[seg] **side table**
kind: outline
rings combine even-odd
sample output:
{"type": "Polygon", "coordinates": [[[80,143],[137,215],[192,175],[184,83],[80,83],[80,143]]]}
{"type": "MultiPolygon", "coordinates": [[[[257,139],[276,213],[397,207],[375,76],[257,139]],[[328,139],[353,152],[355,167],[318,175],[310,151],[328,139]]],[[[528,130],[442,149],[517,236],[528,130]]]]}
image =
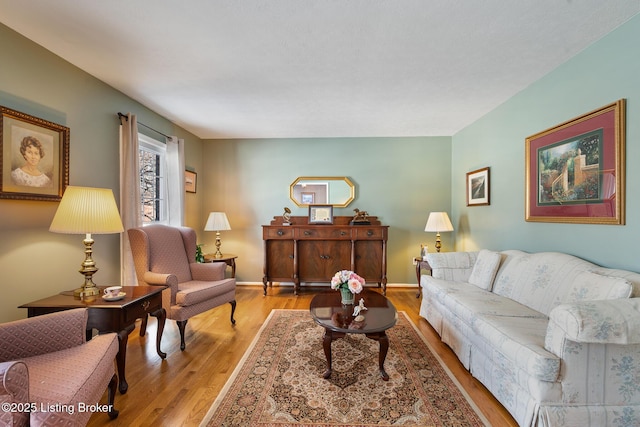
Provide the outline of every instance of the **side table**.
{"type": "Polygon", "coordinates": [[[420,297],[422,291],[420,282],[421,270],[429,270],[429,274],[431,274],[431,268],[428,262],[420,257],[415,257],[414,260],[416,267],[416,274],[418,287],[418,291],[416,295],[416,299],[420,297]]]}
{"type": "Polygon", "coordinates": [[[212,254],[204,254],[205,262],[225,262],[229,266],[230,266],[232,270],[231,277],[235,279],[236,271],[236,263],[235,261],[238,256],[233,254],[223,254],[222,257],[217,258],[212,254]]]}
{"type": "MultiPolygon", "coordinates": [[[[119,379],[119,392],[124,395],[128,389],[128,385],[125,375],[126,355],[128,336],[135,328],[135,321],[139,318],[145,318],[149,314],[158,319],[156,342],[157,353],[162,359],[166,358],[166,353],[162,352],[160,348],[161,340],[167,314],[162,306],[162,291],[169,286],[124,286],[122,291],[126,293],[123,299],[116,301],[105,301],[100,296],[91,298],[79,299],[73,296],[73,291],[68,291],[19,306],[19,308],[28,308],[28,317],[77,308],[88,308],[87,334],[90,338],[90,331],[95,328],[101,333],[117,332],[118,337],[119,349],[116,361],[119,379]]],[[[144,335],[142,327],[139,334],[144,335]]],[[[105,287],[100,287],[101,293],[105,287]]]]}

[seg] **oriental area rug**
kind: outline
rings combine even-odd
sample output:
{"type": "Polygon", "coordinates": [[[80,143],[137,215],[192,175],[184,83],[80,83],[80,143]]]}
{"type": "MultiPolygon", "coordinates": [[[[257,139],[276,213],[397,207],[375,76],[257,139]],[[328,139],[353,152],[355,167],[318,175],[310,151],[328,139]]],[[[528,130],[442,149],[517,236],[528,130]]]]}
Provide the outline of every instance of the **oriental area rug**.
{"type": "Polygon", "coordinates": [[[381,426],[483,426],[489,424],[460,388],[448,370],[433,353],[415,326],[404,312],[399,312],[397,325],[387,331],[389,347],[384,368],[390,377],[389,381],[383,381],[378,370],[379,343],[359,334],[348,334],[332,343],[333,372],[329,380],[322,379],[327,365],[322,343],[324,329],[316,324],[307,310],[273,310],[202,422],[200,426],[323,427],[347,426],[358,427],[381,426]]]}

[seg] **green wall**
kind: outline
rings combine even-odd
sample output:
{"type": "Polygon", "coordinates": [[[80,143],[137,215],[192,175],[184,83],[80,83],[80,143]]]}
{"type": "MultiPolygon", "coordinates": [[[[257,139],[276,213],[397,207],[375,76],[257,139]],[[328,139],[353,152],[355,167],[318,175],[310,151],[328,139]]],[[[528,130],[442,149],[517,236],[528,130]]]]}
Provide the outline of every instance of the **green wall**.
{"type": "MultiPolygon", "coordinates": [[[[118,140],[119,130],[118,112],[137,114],[140,121],[168,135],[176,135],[186,140],[186,163],[197,169],[202,166],[202,141],[143,106],[4,26],[0,24],[0,51],[4,52],[0,70],[0,105],[37,117],[70,127],[70,184],[75,185],[113,188],[117,201],[119,196],[118,140]]],[[[50,233],[48,229],[57,207],[58,202],[8,200],[0,198],[0,266],[3,296],[0,300],[0,322],[26,317],[26,310],[16,308],[21,304],[65,290],[77,288],[84,281],[78,270],[84,258],[83,236],[50,233]]],[[[94,258],[99,269],[94,279],[97,284],[120,283],[119,239],[118,235],[94,235],[94,258]]],[[[187,224],[200,224],[201,202],[197,195],[187,194],[187,224]]]]}
{"type": "Polygon", "coordinates": [[[499,250],[516,248],[528,251],[557,251],[570,253],[607,266],[640,271],[636,248],[640,234],[640,224],[638,220],[640,181],[640,170],[635,162],[640,156],[640,123],[638,119],[638,104],[640,100],[640,57],[637,46],[640,35],[640,17],[639,15],[465,129],[453,136],[452,193],[452,207],[456,229],[456,249],[461,250],[488,248],[499,250]],[[525,138],[536,133],[611,103],[622,98],[627,99],[626,130],[626,226],[540,223],[524,221],[525,155],[525,138]],[[491,205],[482,207],[465,207],[465,173],[486,166],[491,167],[491,205]]]}
{"type": "MultiPolygon", "coordinates": [[[[347,208],[334,209],[334,215],[352,216],[354,207],[366,211],[390,226],[388,246],[388,284],[416,284],[415,270],[410,260],[419,253],[421,242],[433,247],[435,235],[423,231],[430,210],[450,210],[450,186],[451,142],[450,137],[417,137],[413,138],[362,138],[207,140],[204,145],[205,168],[199,176],[205,190],[202,219],[211,211],[226,211],[232,230],[222,233],[223,251],[239,255],[237,277],[240,282],[262,282],[264,254],[261,225],[268,224],[274,216],[282,215],[285,206],[291,208],[292,214],[306,216],[309,209],[297,207],[289,198],[289,186],[298,176],[348,176],[356,187],[356,198],[347,208]]],[[[204,252],[213,252],[215,236],[213,232],[203,234],[204,252]]],[[[443,234],[444,250],[453,249],[451,235],[443,234]]]]}
{"type": "MultiPolygon", "coordinates": [[[[347,176],[356,184],[356,200],[347,208],[336,210],[335,215],[351,215],[356,207],[380,218],[390,229],[388,259],[389,284],[416,284],[411,258],[418,253],[421,242],[433,247],[435,236],[423,231],[429,211],[450,210],[456,232],[443,234],[443,250],[457,250],[517,248],[530,251],[553,250],[571,253],[607,266],[639,270],[634,249],[640,229],[637,218],[640,169],[634,167],[640,150],[637,102],[640,97],[640,61],[635,44],[640,38],[640,17],[636,17],[453,137],[226,140],[202,141],[126,96],[0,24],[0,49],[4,54],[0,74],[0,104],[71,128],[70,184],[113,188],[118,198],[118,111],[136,113],[140,121],[162,132],[186,139],[186,166],[198,173],[198,192],[186,194],[186,224],[196,229],[206,251],[213,251],[214,234],[202,231],[208,212],[218,210],[227,212],[233,230],[223,233],[223,250],[238,254],[238,282],[261,282],[263,259],[261,225],[282,214],[284,206],[292,208],[294,215],[306,215],[307,210],[295,207],[288,197],[289,184],[299,176],[347,176]],[[622,98],[627,98],[626,197],[627,226],[528,223],[524,221],[524,138],[622,98]],[[487,166],[491,167],[491,206],[467,208],[465,202],[465,173],[487,166]]],[[[26,312],[17,305],[80,285],[83,277],[77,272],[83,257],[81,237],[55,234],[47,231],[58,203],[35,201],[0,200],[0,267],[4,296],[0,302],[0,322],[25,317],[26,312]]],[[[102,285],[119,281],[119,240],[116,235],[95,236],[96,282],[102,285]]]]}

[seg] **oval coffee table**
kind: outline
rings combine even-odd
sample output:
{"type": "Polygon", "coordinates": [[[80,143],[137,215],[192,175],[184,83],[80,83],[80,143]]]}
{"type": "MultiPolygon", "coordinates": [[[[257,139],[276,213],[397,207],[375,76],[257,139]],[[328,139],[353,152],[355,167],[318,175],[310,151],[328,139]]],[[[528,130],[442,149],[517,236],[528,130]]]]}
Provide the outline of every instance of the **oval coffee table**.
{"type": "Polygon", "coordinates": [[[358,334],[365,334],[368,338],[378,341],[380,346],[379,357],[379,368],[382,379],[387,382],[390,378],[384,369],[384,363],[387,354],[389,343],[386,331],[395,325],[397,321],[397,311],[393,304],[384,296],[374,291],[365,290],[361,293],[355,295],[355,305],[342,305],[340,292],[336,291],[322,293],[315,296],[310,303],[310,312],[314,320],[326,330],[323,339],[323,347],[327,362],[327,369],[322,377],[326,379],[330,378],[332,371],[332,364],[331,345],[332,341],[344,337],[347,333],[358,334]],[[364,319],[358,323],[352,315],[361,298],[364,298],[364,305],[368,308],[362,312],[364,319]]]}

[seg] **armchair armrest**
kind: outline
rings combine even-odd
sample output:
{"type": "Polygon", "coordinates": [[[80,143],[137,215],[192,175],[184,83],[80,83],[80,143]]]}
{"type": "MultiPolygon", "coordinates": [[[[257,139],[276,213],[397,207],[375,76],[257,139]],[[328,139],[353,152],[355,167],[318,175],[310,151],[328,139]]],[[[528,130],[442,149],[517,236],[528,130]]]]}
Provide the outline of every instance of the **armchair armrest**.
{"type": "Polygon", "coordinates": [[[177,289],[178,281],[177,276],[173,275],[175,274],[156,273],[149,271],[144,273],[143,278],[146,283],[150,285],[167,285],[177,289]]]}
{"type": "MultiPolygon", "coordinates": [[[[0,363],[0,403],[16,403],[27,404],[29,397],[29,377],[27,365],[24,362],[15,361],[0,363]]],[[[0,411],[0,425],[28,425],[29,415],[25,408],[21,411],[0,411]]]]}
{"type": "Polygon", "coordinates": [[[433,278],[458,281],[467,281],[470,276],[477,258],[479,252],[448,252],[444,253],[428,253],[427,260],[431,268],[433,278]]]}
{"type": "Polygon", "coordinates": [[[86,328],[88,316],[88,312],[86,308],[67,310],[40,316],[33,317],[0,324],[0,362],[4,362],[53,352],[81,345],[86,341],[86,328]]]}
{"type": "Polygon", "coordinates": [[[206,281],[216,281],[225,279],[225,272],[227,265],[223,262],[217,262],[213,263],[191,263],[190,266],[193,280],[206,281]]]}
{"type": "Polygon", "coordinates": [[[568,339],[577,342],[585,343],[616,344],[626,345],[631,344],[640,344],[640,298],[632,298],[628,299],[621,299],[586,301],[572,304],[563,304],[558,306],[551,311],[548,332],[553,328],[561,330],[568,339]]]}

